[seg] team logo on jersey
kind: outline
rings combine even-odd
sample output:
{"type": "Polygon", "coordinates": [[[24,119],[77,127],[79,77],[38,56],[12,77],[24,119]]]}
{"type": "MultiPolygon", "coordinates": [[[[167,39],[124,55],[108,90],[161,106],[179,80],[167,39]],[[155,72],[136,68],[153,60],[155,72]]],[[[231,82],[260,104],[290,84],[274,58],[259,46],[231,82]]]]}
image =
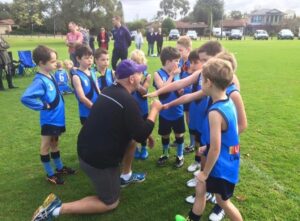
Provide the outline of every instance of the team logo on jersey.
{"type": "Polygon", "coordinates": [[[234,155],[234,154],[238,154],[240,151],[240,145],[238,144],[239,145],[231,146],[229,148],[229,154],[234,155]]]}
{"type": "Polygon", "coordinates": [[[51,91],[55,90],[54,89],[51,83],[49,83],[48,86],[49,86],[49,90],[51,91]]]}
{"type": "Polygon", "coordinates": [[[88,86],[88,80],[86,79],[84,80],[85,86],[88,86]]]}

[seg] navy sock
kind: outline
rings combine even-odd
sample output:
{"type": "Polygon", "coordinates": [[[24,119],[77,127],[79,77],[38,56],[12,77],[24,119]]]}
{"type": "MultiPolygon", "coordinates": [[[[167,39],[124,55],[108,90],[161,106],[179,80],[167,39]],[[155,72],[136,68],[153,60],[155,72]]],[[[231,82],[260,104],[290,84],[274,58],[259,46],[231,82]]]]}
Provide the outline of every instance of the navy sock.
{"type": "Polygon", "coordinates": [[[51,157],[53,160],[55,164],[57,170],[61,170],[63,168],[63,164],[60,157],[60,152],[58,151],[56,152],[51,152],[51,157]]]}
{"type": "Polygon", "coordinates": [[[195,154],[195,161],[199,163],[201,162],[201,157],[200,156],[196,156],[195,154]]]}
{"type": "Polygon", "coordinates": [[[46,172],[47,176],[51,177],[52,176],[54,175],[54,172],[51,166],[50,159],[50,155],[48,154],[46,155],[40,155],[40,158],[42,162],[44,169],[46,172]]]}
{"type": "Polygon", "coordinates": [[[189,215],[189,219],[192,221],[200,221],[201,215],[198,215],[194,214],[192,210],[190,210],[189,215]]]}

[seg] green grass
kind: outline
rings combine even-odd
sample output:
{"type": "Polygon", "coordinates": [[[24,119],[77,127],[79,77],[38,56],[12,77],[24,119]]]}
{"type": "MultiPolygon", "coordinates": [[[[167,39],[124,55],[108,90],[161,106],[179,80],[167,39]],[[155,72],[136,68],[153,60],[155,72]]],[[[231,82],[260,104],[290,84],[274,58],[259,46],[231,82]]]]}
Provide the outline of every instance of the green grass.
{"type": "MultiPolygon", "coordinates": [[[[237,56],[238,64],[238,70],[237,74],[241,83],[241,90],[246,108],[249,126],[245,133],[241,137],[242,162],[241,166],[240,181],[236,188],[233,202],[240,210],[245,220],[290,220],[300,220],[300,156],[299,152],[300,142],[300,82],[299,78],[300,68],[299,56],[300,52],[300,41],[255,41],[251,40],[241,41],[225,41],[221,43],[237,56]]],[[[76,200],[95,193],[89,181],[81,171],[75,176],[67,177],[65,186],[56,186],[48,184],[44,178],[44,173],[39,158],[40,132],[39,123],[39,114],[24,107],[20,102],[20,96],[32,80],[32,76],[15,78],[14,82],[19,88],[15,90],[8,90],[0,93],[0,157],[0,220],[7,221],[29,220],[34,210],[50,192],[54,192],[65,202],[76,200]]],[[[117,210],[103,215],[79,216],[61,216],[59,220],[100,220],[107,221],[126,220],[165,221],[174,220],[175,214],[187,214],[191,206],[184,203],[184,198],[194,191],[185,187],[185,182],[193,176],[185,171],[187,166],[193,159],[192,155],[186,156],[186,162],[184,168],[177,170],[173,169],[172,160],[166,168],[156,168],[156,161],[161,152],[160,141],[156,128],[153,133],[157,142],[155,149],[150,151],[150,157],[146,162],[134,161],[134,167],[135,171],[146,171],[149,175],[144,183],[130,186],[121,190],[121,202],[117,210]]],[[[67,131],[61,138],[60,144],[63,161],[70,166],[79,170],[76,149],[76,141],[80,126],[76,101],[73,95],[69,95],[64,97],[66,102],[66,121],[67,131]]],[[[64,59],[68,57],[67,49],[62,38],[8,38],[15,60],[17,56],[17,50],[26,49],[32,49],[38,44],[44,44],[57,50],[60,58],[64,59]]],[[[148,58],[149,72],[152,73],[160,67],[159,58],[148,58]]],[[[206,220],[212,206],[209,203],[203,219],[206,220]]],[[[193,42],[193,48],[202,45],[204,41],[193,42]]],[[[165,45],[175,45],[175,42],[166,42],[165,45]]]]}

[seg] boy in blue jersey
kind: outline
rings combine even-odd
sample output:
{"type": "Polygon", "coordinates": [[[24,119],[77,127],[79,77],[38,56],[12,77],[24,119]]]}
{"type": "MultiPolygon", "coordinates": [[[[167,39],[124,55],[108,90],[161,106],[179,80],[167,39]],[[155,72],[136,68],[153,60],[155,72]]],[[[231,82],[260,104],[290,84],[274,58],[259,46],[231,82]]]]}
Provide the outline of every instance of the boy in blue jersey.
{"type": "MultiPolygon", "coordinates": [[[[132,93],[139,106],[143,119],[147,119],[149,110],[148,107],[148,99],[144,96],[148,91],[151,79],[151,75],[145,70],[143,73],[143,77],[141,81],[140,85],[136,91],[132,93]]],[[[147,60],[145,55],[143,51],[137,49],[131,52],[131,54],[130,59],[139,64],[143,65],[147,65],[147,60]]],[[[140,159],[144,160],[148,158],[149,155],[147,149],[147,139],[142,142],[141,143],[141,147],[136,147],[135,155],[135,159],[140,159]]],[[[154,143],[152,136],[150,135],[148,139],[149,139],[149,144],[151,144],[150,147],[153,147],[154,143]]]]}
{"type": "Polygon", "coordinates": [[[54,74],[56,82],[57,82],[58,86],[59,89],[62,94],[68,94],[73,92],[71,88],[69,86],[69,76],[66,70],[64,68],[63,70],[63,65],[62,61],[57,61],[57,69],[54,74]]]}
{"type": "MultiPolygon", "coordinates": [[[[165,165],[169,157],[169,150],[170,134],[173,129],[175,136],[175,141],[177,145],[177,155],[175,165],[178,168],[182,167],[184,163],[183,151],[184,139],[185,126],[184,122],[183,105],[178,105],[166,110],[161,111],[159,117],[159,127],[158,132],[162,139],[163,151],[163,155],[159,158],[157,162],[159,166],[165,165]]],[[[164,47],[160,55],[161,62],[163,66],[161,69],[154,73],[154,86],[157,90],[166,86],[171,83],[180,79],[179,75],[180,71],[178,64],[180,56],[179,52],[176,48],[168,47],[164,47]]],[[[159,96],[159,100],[160,100],[162,104],[168,103],[176,99],[183,94],[183,89],[179,91],[172,92],[159,96]]]]}
{"type": "Polygon", "coordinates": [[[114,73],[111,69],[107,68],[109,67],[109,54],[107,50],[102,48],[99,48],[95,51],[94,56],[97,72],[96,72],[98,84],[100,92],[105,88],[110,86],[113,84],[114,80],[114,73]]]}
{"type": "Polygon", "coordinates": [[[94,60],[92,51],[89,47],[84,45],[81,45],[76,48],[75,52],[76,58],[79,63],[79,68],[73,70],[72,81],[75,90],[75,94],[78,101],[80,121],[83,126],[86,121],[94,102],[96,101],[100,92],[98,87],[98,83],[96,77],[95,71],[90,69],[92,65],[94,60]]]}
{"type": "Polygon", "coordinates": [[[206,191],[215,193],[218,205],[222,208],[231,220],[243,220],[239,210],[231,203],[230,199],[233,195],[235,186],[238,181],[240,156],[239,149],[238,120],[235,106],[231,99],[227,96],[226,91],[233,79],[233,71],[230,62],[216,58],[212,58],[204,65],[202,70],[203,78],[201,85],[204,93],[211,98],[212,102],[208,108],[206,120],[204,128],[204,139],[208,145],[208,152],[204,170],[197,175],[196,198],[192,209],[189,214],[187,219],[177,214],[176,221],[186,220],[199,221],[204,211],[206,203],[206,191]]]}
{"type": "Polygon", "coordinates": [[[38,46],[33,52],[33,60],[38,65],[39,69],[35,76],[31,85],[25,91],[21,98],[21,102],[26,106],[34,110],[40,111],[41,138],[40,157],[46,173],[46,179],[53,184],[64,184],[64,181],[61,176],[63,174],[74,174],[75,170],[64,166],[61,160],[58,145],[59,136],[65,131],[65,117],[64,100],[60,93],[57,85],[53,77],[50,73],[56,68],[56,61],[57,55],[55,51],[44,46],[38,46]],[[56,172],[52,169],[50,161],[50,155],[53,160],[56,167],[56,172]]]}
{"type": "MultiPolygon", "coordinates": [[[[180,79],[183,79],[187,77],[193,73],[189,70],[190,68],[190,64],[189,55],[192,48],[192,43],[191,39],[187,36],[182,36],[178,39],[176,47],[178,50],[180,54],[179,67],[181,71],[180,74],[180,79]]],[[[188,153],[192,152],[194,150],[195,140],[195,136],[191,133],[190,132],[190,128],[189,131],[190,143],[189,145],[185,147],[184,152],[188,153]]],[[[183,105],[184,107],[185,119],[188,126],[189,124],[190,119],[189,114],[189,107],[190,103],[187,103],[183,105]]],[[[190,84],[189,86],[185,87],[184,90],[184,94],[188,94],[191,93],[192,87],[190,84]]]]}

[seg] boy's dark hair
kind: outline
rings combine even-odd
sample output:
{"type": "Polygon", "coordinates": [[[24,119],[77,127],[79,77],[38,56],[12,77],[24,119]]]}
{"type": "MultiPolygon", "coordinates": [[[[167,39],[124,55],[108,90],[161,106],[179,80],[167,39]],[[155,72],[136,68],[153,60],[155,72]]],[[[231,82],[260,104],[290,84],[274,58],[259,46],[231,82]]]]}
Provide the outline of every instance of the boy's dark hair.
{"type": "Polygon", "coordinates": [[[202,71],[203,77],[205,81],[208,79],[218,88],[222,90],[226,90],[226,89],[230,84],[232,82],[233,76],[233,72],[232,67],[230,62],[219,58],[212,58],[203,65],[203,69],[202,71]]]}
{"type": "Polygon", "coordinates": [[[47,63],[51,58],[51,53],[55,53],[57,57],[57,52],[54,50],[43,45],[38,45],[33,51],[33,59],[37,66],[41,61],[43,65],[44,64],[47,63]]]}
{"type": "Polygon", "coordinates": [[[198,54],[201,53],[206,53],[208,55],[213,57],[214,56],[222,51],[223,49],[222,45],[217,41],[209,41],[207,42],[201,46],[198,50],[198,54]]]}
{"type": "Polygon", "coordinates": [[[84,45],[80,44],[82,45],[77,45],[75,48],[75,56],[79,58],[80,59],[84,56],[89,56],[93,55],[93,51],[92,50],[89,46],[84,45]]]}
{"type": "Polygon", "coordinates": [[[102,54],[106,54],[105,55],[109,54],[107,50],[102,48],[98,48],[98,50],[97,48],[94,54],[94,57],[96,60],[101,57],[102,54]]]}
{"type": "Polygon", "coordinates": [[[191,51],[188,57],[188,59],[190,62],[194,62],[200,60],[199,56],[198,51],[199,50],[195,49],[191,51]]]}
{"type": "Polygon", "coordinates": [[[161,52],[160,57],[161,62],[163,66],[166,64],[166,61],[170,61],[175,59],[179,59],[180,58],[180,54],[178,50],[176,48],[168,46],[169,47],[164,47],[161,52]]]}

